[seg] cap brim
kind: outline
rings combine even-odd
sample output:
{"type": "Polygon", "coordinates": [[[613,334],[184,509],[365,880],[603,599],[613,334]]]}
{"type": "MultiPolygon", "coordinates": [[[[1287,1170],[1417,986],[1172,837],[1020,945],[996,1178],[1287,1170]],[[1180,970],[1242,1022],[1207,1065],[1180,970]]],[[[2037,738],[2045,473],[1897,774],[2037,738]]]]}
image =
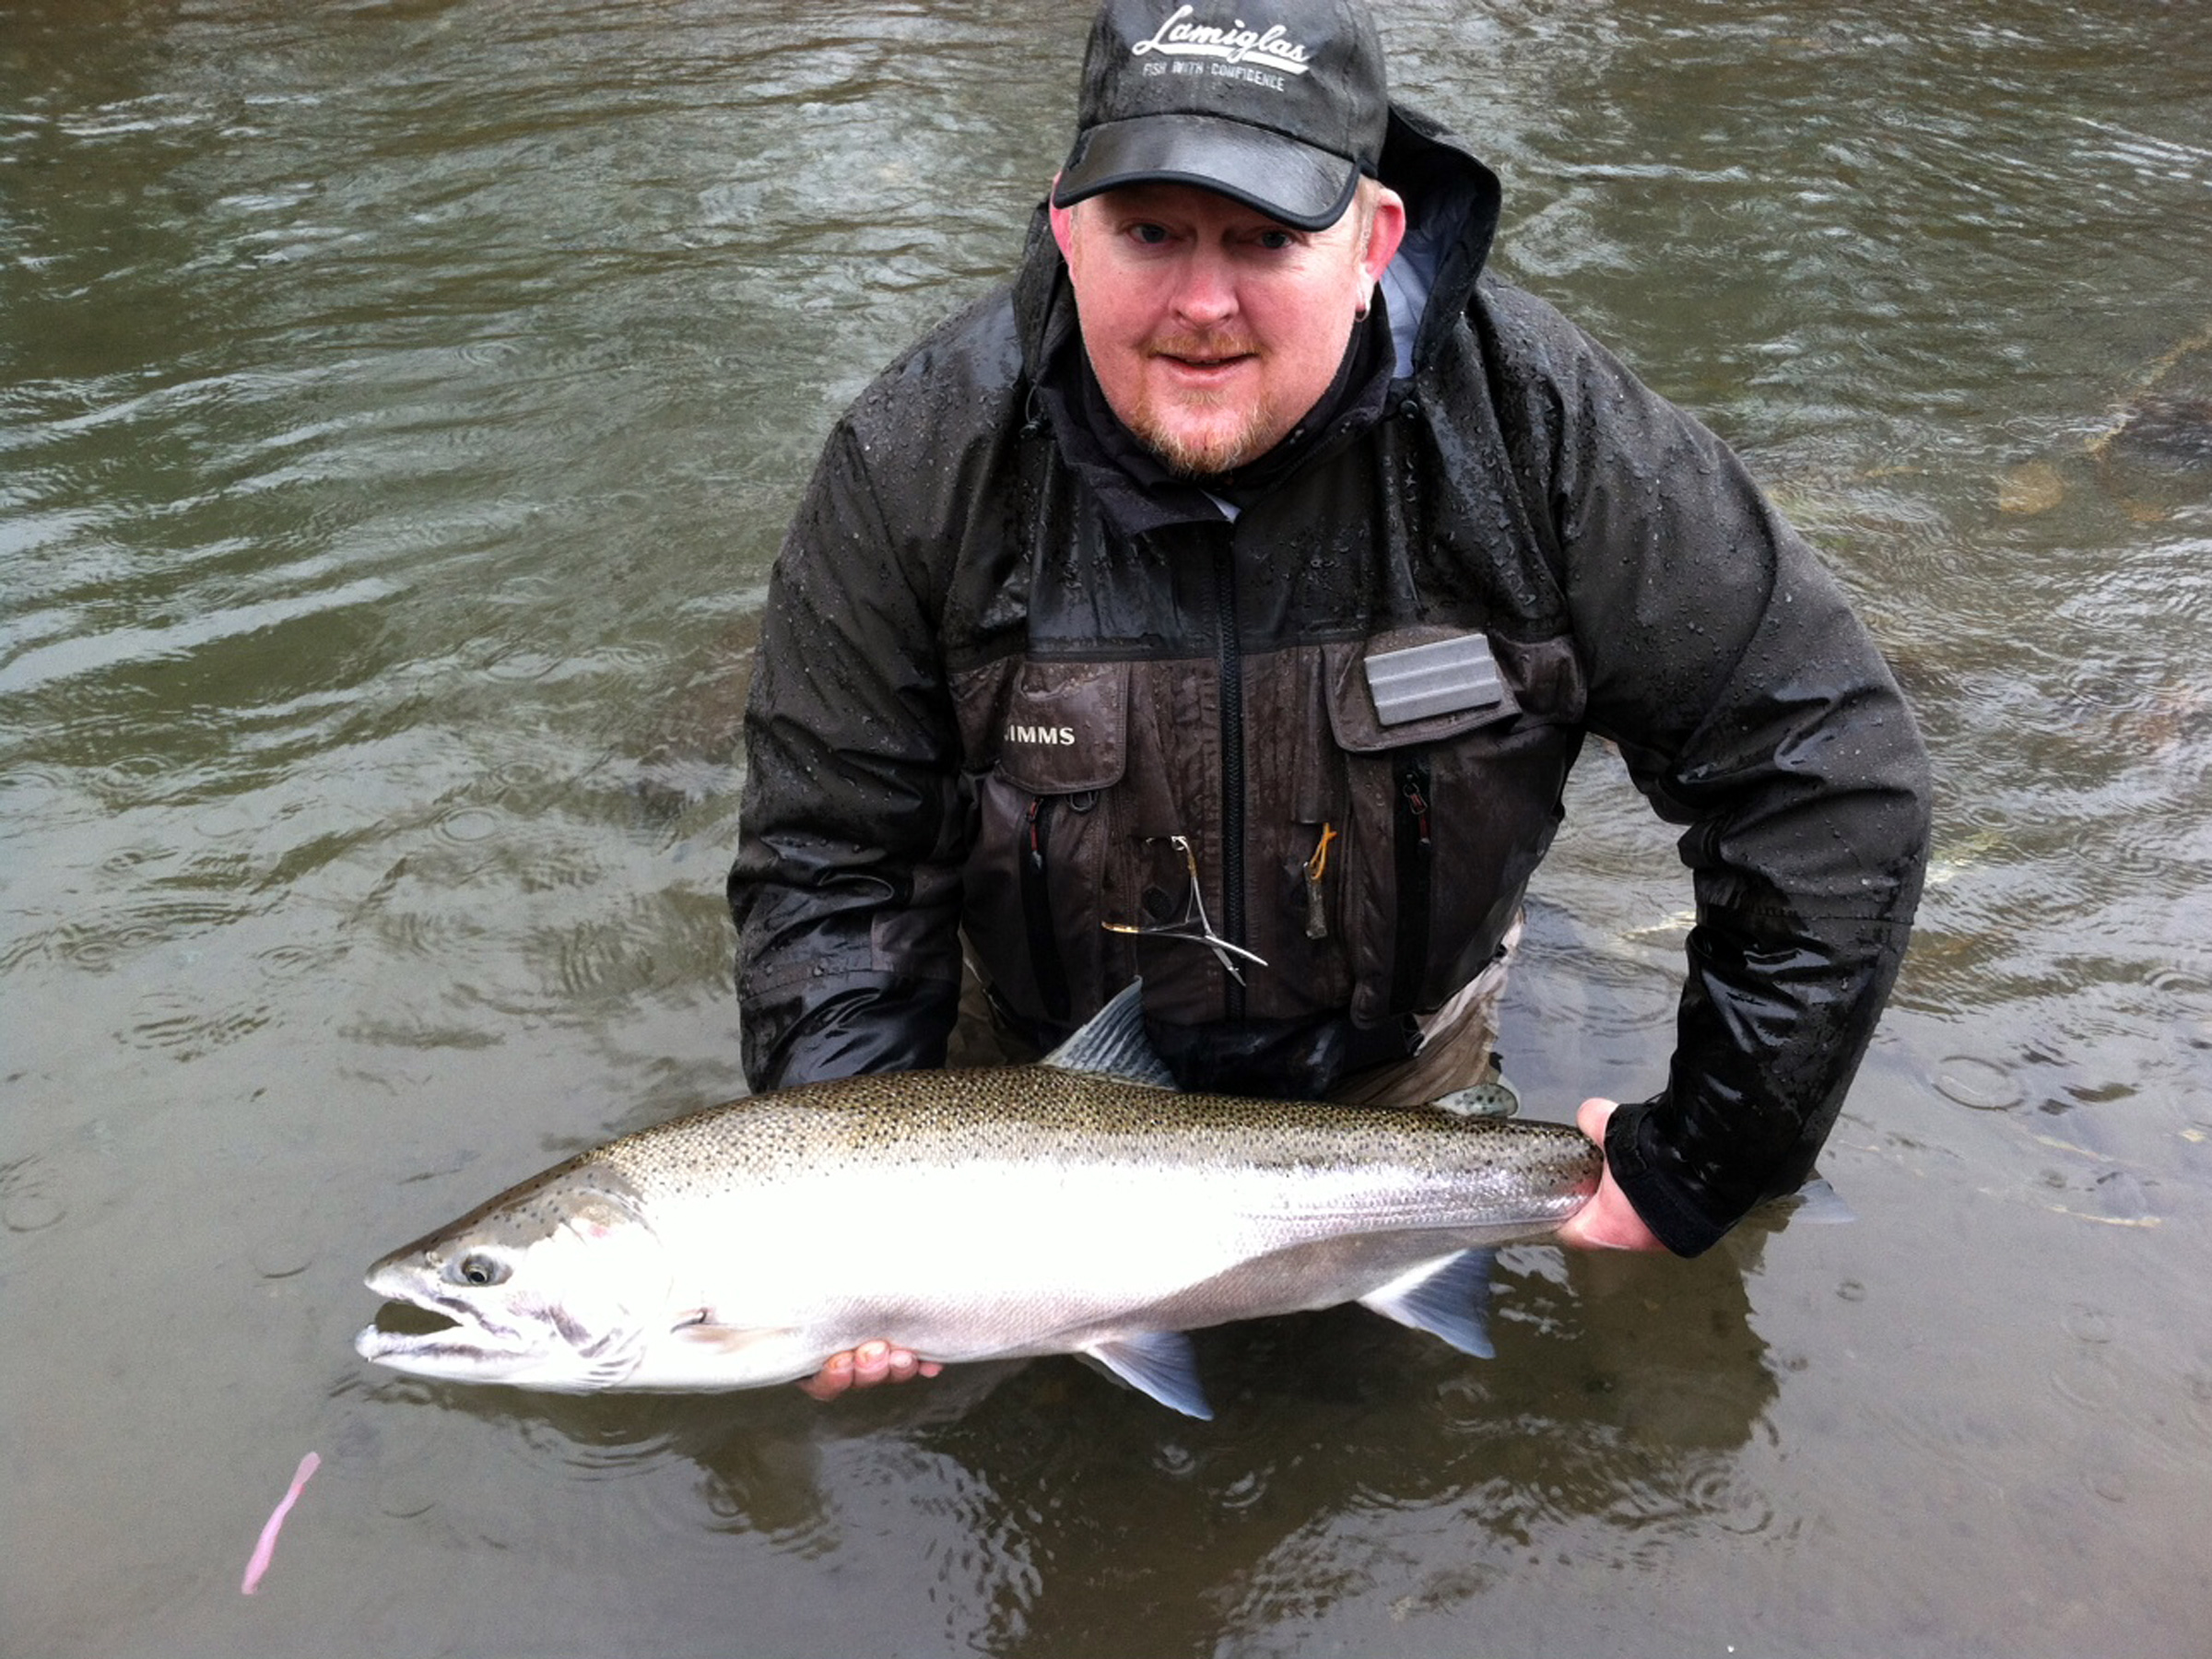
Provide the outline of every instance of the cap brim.
{"type": "Polygon", "coordinates": [[[1297,229],[1315,230],[1335,223],[1350,204],[1360,173],[1357,162],[1243,122],[1186,113],[1151,115],[1100,125],[1082,135],[1053,193],[1053,206],[1063,207],[1121,186],[1157,182],[1184,183],[1225,194],[1297,229]]]}

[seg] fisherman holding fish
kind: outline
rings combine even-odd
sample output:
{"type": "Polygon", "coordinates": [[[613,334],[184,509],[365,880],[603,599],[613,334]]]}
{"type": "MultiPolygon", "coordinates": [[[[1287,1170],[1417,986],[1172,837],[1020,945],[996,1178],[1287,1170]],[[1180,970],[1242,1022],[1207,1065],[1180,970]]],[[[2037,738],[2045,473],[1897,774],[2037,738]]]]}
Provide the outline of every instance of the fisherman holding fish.
{"type": "MultiPolygon", "coordinates": [[[[750,695],[742,841],[731,877],[746,1070],[752,1088],[944,1065],[963,1011],[1008,1054],[1049,1050],[1140,977],[1147,1034],[1182,1088],[1380,1105],[1422,1103],[1484,1079],[1525,888],[1559,820],[1563,781],[1588,735],[1609,738],[1678,842],[1698,901],[1672,1058],[1653,1099],[1584,1101],[1578,1122],[1606,1154],[1599,1191],[1560,1236],[1581,1245],[1702,1252],[1753,1206],[1802,1182],[1843,1100],[1897,971],[1920,887],[1929,822],[1927,760],[1900,692],[1834,582],[1723,443],[1543,302],[1484,270],[1500,212],[1499,181],[1452,133],[1388,97],[1377,27],[1361,0],[1106,0],[1085,54],[1077,133],[1013,277],[914,345],[834,428],[777,561],[750,695]]],[[[885,1343],[838,1357],[810,1386],[818,1395],[930,1368],[885,1343]]]]}

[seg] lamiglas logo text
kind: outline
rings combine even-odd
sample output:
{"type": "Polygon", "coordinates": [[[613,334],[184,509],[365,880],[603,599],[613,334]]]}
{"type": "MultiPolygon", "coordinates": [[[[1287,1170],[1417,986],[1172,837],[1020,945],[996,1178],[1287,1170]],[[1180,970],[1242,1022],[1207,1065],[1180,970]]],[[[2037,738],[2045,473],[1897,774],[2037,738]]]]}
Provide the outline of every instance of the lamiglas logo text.
{"type": "Polygon", "coordinates": [[[1141,57],[1155,53],[1176,57],[1217,58],[1230,65],[1245,65],[1299,76],[1308,72],[1311,51],[1290,39],[1279,24],[1262,31],[1250,29],[1239,18],[1227,28],[1188,22],[1196,7],[1185,4],[1170,16],[1152,38],[1133,44],[1132,54],[1141,57]]]}

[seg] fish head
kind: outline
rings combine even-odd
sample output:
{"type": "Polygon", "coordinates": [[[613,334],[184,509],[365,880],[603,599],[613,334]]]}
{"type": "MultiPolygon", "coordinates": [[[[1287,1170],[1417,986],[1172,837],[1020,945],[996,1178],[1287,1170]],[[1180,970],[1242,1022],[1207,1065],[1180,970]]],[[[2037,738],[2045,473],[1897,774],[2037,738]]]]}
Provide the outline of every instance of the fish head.
{"type": "Polygon", "coordinates": [[[418,1376],[468,1382],[500,1382],[552,1391],[580,1392],[622,1385],[655,1330],[655,1316],[666,1306],[671,1280],[667,1253],[642,1208],[618,1182],[570,1180],[521,1189],[377,1261],[365,1277],[368,1288],[385,1299],[450,1322],[431,1328],[398,1329],[373,1323],[357,1335],[356,1350],[370,1360],[418,1376]]]}

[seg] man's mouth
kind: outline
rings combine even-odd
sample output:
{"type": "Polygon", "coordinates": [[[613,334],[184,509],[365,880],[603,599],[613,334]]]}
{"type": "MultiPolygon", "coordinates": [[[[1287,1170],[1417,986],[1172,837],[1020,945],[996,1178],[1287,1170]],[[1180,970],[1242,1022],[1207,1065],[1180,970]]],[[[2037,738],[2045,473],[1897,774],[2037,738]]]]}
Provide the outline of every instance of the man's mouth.
{"type": "Polygon", "coordinates": [[[1180,370],[1199,374],[1216,373],[1255,359],[1257,354],[1246,344],[1231,342],[1201,344],[1188,341],[1167,341],[1155,346],[1151,354],[1157,359],[1180,370]]]}

